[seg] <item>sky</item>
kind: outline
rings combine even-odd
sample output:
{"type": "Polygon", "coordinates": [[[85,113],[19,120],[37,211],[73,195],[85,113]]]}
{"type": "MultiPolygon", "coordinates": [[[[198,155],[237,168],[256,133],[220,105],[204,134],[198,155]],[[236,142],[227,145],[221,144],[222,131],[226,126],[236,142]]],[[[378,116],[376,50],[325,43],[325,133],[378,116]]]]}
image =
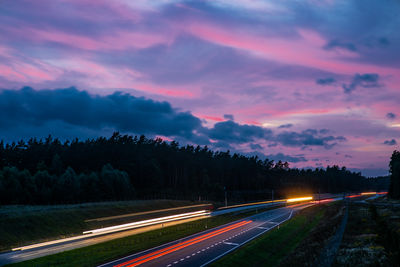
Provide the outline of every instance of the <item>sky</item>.
{"type": "Polygon", "coordinates": [[[366,176],[387,175],[390,155],[400,144],[400,11],[400,2],[396,0],[322,0],[276,1],[236,0],[191,1],[165,0],[154,1],[136,0],[44,0],[38,1],[0,0],[0,138],[9,142],[34,136],[45,137],[50,134],[63,139],[76,137],[91,138],[110,135],[114,130],[126,134],[143,134],[168,140],[177,140],[182,144],[206,145],[215,150],[238,152],[270,159],[288,161],[291,167],[306,168],[324,167],[335,164],[359,171],[366,176]]]}

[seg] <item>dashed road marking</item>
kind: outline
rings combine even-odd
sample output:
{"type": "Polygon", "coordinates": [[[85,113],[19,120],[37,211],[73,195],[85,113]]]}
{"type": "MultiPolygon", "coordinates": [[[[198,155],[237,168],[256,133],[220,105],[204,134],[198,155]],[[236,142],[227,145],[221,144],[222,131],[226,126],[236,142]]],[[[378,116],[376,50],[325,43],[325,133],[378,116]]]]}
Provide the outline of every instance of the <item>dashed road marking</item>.
{"type": "Polygon", "coordinates": [[[224,244],[237,246],[240,244],[229,242],[224,242],[224,244]]]}

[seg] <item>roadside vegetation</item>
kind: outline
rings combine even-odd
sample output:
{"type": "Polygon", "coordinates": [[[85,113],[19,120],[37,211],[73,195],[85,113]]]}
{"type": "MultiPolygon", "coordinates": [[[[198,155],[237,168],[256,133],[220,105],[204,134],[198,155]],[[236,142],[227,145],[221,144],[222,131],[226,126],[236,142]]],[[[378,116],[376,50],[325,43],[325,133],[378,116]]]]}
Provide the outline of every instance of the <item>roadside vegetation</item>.
{"type": "Polygon", "coordinates": [[[331,218],[340,218],[342,210],[341,202],[333,205],[320,205],[307,208],[299,212],[295,217],[247,244],[237,250],[214,263],[210,266],[305,266],[310,265],[314,262],[318,255],[319,250],[324,242],[334,231],[331,227],[330,223],[339,221],[337,219],[330,222],[326,221],[331,218]],[[328,228],[329,232],[325,232],[328,228]]]}
{"type": "MultiPolygon", "coordinates": [[[[149,216],[166,216],[177,212],[175,211],[127,217],[122,219],[101,221],[87,221],[101,217],[148,211],[178,207],[197,204],[189,201],[165,200],[156,200],[146,201],[142,200],[140,201],[131,201],[109,202],[68,205],[36,206],[27,206],[13,205],[0,207],[0,252],[14,247],[51,240],[82,234],[83,231],[132,221],[149,218],[149,216]]],[[[188,211],[187,209],[178,212],[188,211]]]]}
{"type": "Polygon", "coordinates": [[[14,267],[31,266],[39,267],[44,266],[70,266],[91,267],[138,252],[157,246],[215,227],[256,214],[271,208],[264,208],[236,214],[229,214],[217,216],[163,228],[118,239],[113,240],[90,246],[43,257],[14,264],[6,265],[14,267]]]}
{"type": "Polygon", "coordinates": [[[375,206],[373,201],[370,205],[364,204],[354,204],[349,207],[349,218],[348,222],[341,246],[339,250],[333,266],[400,266],[400,225],[399,221],[400,215],[400,207],[392,206],[390,202],[388,206],[383,205],[379,206],[375,206]]]}

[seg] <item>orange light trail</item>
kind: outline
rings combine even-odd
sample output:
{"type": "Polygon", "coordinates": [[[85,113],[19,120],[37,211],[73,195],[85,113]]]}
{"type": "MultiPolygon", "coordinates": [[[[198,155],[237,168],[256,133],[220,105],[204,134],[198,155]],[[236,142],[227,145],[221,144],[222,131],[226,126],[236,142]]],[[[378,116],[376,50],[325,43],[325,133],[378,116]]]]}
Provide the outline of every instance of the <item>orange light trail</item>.
{"type": "Polygon", "coordinates": [[[353,198],[363,196],[360,194],[356,194],[358,195],[353,195],[345,196],[348,198],[353,198]]]}
{"type": "Polygon", "coordinates": [[[114,266],[114,267],[131,266],[136,266],[154,259],[158,258],[162,256],[184,248],[191,245],[195,244],[210,238],[226,232],[237,228],[245,225],[252,222],[251,220],[249,221],[244,221],[222,228],[200,236],[190,239],[181,243],[176,244],[163,249],[158,250],[156,251],[142,256],[120,264],[114,266]]]}
{"type": "Polygon", "coordinates": [[[317,201],[319,200],[315,200],[314,203],[322,203],[331,202],[335,200],[332,198],[328,198],[330,199],[324,199],[317,201]]]}
{"type": "Polygon", "coordinates": [[[376,192],[365,192],[361,193],[361,195],[373,195],[378,193],[376,192]]]}
{"type": "Polygon", "coordinates": [[[293,198],[290,198],[286,200],[288,204],[289,203],[303,201],[311,200],[314,198],[311,196],[307,197],[293,198]]]}

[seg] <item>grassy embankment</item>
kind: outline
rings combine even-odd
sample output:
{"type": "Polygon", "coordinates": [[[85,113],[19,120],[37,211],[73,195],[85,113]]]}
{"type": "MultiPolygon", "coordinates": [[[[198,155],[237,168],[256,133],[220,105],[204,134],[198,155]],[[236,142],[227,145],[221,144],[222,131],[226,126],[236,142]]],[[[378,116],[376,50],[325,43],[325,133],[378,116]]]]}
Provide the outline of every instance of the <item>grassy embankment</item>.
{"type": "Polygon", "coordinates": [[[164,228],[123,238],[113,240],[95,245],[64,252],[27,261],[13,264],[7,266],[19,267],[24,266],[33,266],[37,267],[44,266],[95,266],[130,254],[148,249],[198,232],[234,221],[266,210],[271,208],[265,208],[237,214],[230,214],[217,216],[164,228]]]}
{"type": "Polygon", "coordinates": [[[295,217],[254,240],[214,263],[210,266],[303,266],[312,264],[318,255],[319,249],[323,247],[323,243],[335,232],[333,231],[326,233],[326,229],[332,227],[327,225],[328,219],[335,218],[330,222],[337,224],[340,220],[342,209],[342,203],[337,203],[330,205],[314,206],[300,211],[295,217]]]}
{"type": "MultiPolygon", "coordinates": [[[[200,204],[187,201],[159,200],[153,200],[149,201],[130,201],[112,202],[66,205],[42,206],[6,206],[0,207],[0,251],[4,251],[14,247],[40,242],[82,234],[83,231],[106,226],[148,218],[148,216],[165,216],[170,214],[167,212],[162,212],[154,214],[148,214],[117,219],[100,221],[86,221],[95,218],[154,210],[171,208],[189,205],[200,204]]],[[[172,215],[178,211],[171,211],[172,215]]]]}
{"type": "Polygon", "coordinates": [[[374,201],[371,201],[371,205],[354,204],[349,207],[349,219],[340,249],[335,260],[334,266],[400,266],[400,207],[390,205],[396,201],[390,201],[377,199],[376,202],[382,204],[390,204],[387,206],[373,206],[374,201]]]}

